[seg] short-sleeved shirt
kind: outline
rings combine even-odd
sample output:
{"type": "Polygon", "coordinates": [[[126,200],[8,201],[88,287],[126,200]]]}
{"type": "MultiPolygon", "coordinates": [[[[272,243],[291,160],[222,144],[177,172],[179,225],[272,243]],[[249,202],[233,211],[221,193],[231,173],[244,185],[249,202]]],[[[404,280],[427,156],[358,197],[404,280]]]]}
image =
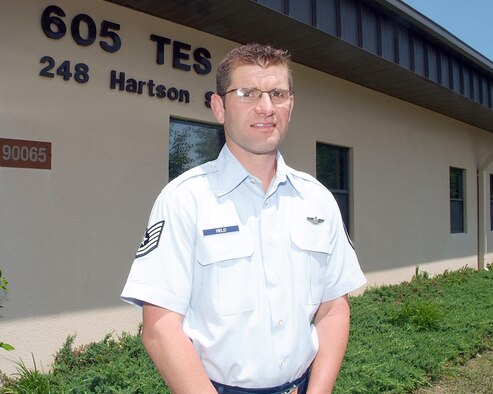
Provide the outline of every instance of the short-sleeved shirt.
{"type": "Polygon", "coordinates": [[[344,227],[337,204],[331,193],[313,177],[288,167],[278,152],[276,174],[267,192],[263,191],[260,180],[249,174],[225,145],[216,160],[187,171],[165,187],[154,204],[143,241],[139,248],[121,298],[140,307],[145,302],[184,314],[183,329],[192,341],[210,379],[223,384],[248,388],[277,386],[300,377],[311,364],[318,350],[318,341],[313,319],[320,303],[338,298],[364,285],[366,281],[344,227]]]}

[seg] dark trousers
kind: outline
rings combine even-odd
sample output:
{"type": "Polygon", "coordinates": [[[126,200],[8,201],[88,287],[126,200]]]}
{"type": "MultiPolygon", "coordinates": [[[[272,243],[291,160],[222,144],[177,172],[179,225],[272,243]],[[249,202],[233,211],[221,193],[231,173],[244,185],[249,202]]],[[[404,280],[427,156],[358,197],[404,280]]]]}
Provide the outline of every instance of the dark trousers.
{"type": "Polygon", "coordinates": [[[289,393],[294,387],[298,387],[298,394],[305,394],[307,390],[309,379],[309,370],[307,370],[301,377],[291,382],[284,384],[280,386],[268,388],[261,388],[255,389],[230,386],[225,385],[212,381],[212,383],[216,389],[219,394],[280,394],[289,393]]]}

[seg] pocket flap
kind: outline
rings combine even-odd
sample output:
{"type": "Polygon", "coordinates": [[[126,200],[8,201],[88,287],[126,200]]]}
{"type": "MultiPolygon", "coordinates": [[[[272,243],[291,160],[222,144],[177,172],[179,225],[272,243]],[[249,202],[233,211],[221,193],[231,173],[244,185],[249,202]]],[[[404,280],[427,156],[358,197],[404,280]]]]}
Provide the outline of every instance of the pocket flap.
{"type": "Polygon", "coordinates": [[[317,230],[310,227],[305,226],[293,229],[290,234],[291,240],[297,247],[303,250],[311,251],[315,252],[328,253],[330,252],[330,242],[329,233],[324,229],[317,230]]]}
{"type": "Polygon", "coordinates": [[[196,252],[196,259],[203,266],[223,261],[251,257],[255,249],[253,239],[247,228],[241,226],[239,231],[222,233],[212,235],[202,236],[197,243],[196,252]]]}

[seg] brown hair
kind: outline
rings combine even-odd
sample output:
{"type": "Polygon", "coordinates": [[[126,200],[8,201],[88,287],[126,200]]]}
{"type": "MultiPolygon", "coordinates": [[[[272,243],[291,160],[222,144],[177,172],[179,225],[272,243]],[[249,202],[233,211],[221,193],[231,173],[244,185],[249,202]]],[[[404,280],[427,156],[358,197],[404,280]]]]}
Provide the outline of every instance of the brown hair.
{"type": "Polygon", "coordinates": [[[290,55],[288,51],[275,48],[271,46],[254,43],[252,43],[234,49],[223,59],[218,67],[216,77],[216,90],[218,95],[224,95],[231,82],[231,73],[238,66],[247,64],[258,65],[262,67],[267,67],[271,65],[278,65],[285,66],[288,73],[289,89],[292,90],[292,72],[290,68],[290,55]]]}

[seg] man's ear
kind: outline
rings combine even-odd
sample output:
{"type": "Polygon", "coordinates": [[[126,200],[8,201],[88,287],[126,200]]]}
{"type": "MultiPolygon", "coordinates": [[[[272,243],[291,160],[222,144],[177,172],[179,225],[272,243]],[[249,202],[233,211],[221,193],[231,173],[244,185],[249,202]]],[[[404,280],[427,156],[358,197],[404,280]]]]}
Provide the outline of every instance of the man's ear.
{"type": "Polygon", "coordinates": [[[214,93],[211,98],[211,108],[216,119],[220,124],[224,124],[224,112],[225,110],[223,100],[221,96],[220,96],[216,93],[214,93]]]}
{"type": "Polygon", "coordinates": [[[292,120],[291,119],[291,115],[294,107],[294,95],[292,95],[291,97],[290,95],[289,112],[288,121],[292,120]]]}

